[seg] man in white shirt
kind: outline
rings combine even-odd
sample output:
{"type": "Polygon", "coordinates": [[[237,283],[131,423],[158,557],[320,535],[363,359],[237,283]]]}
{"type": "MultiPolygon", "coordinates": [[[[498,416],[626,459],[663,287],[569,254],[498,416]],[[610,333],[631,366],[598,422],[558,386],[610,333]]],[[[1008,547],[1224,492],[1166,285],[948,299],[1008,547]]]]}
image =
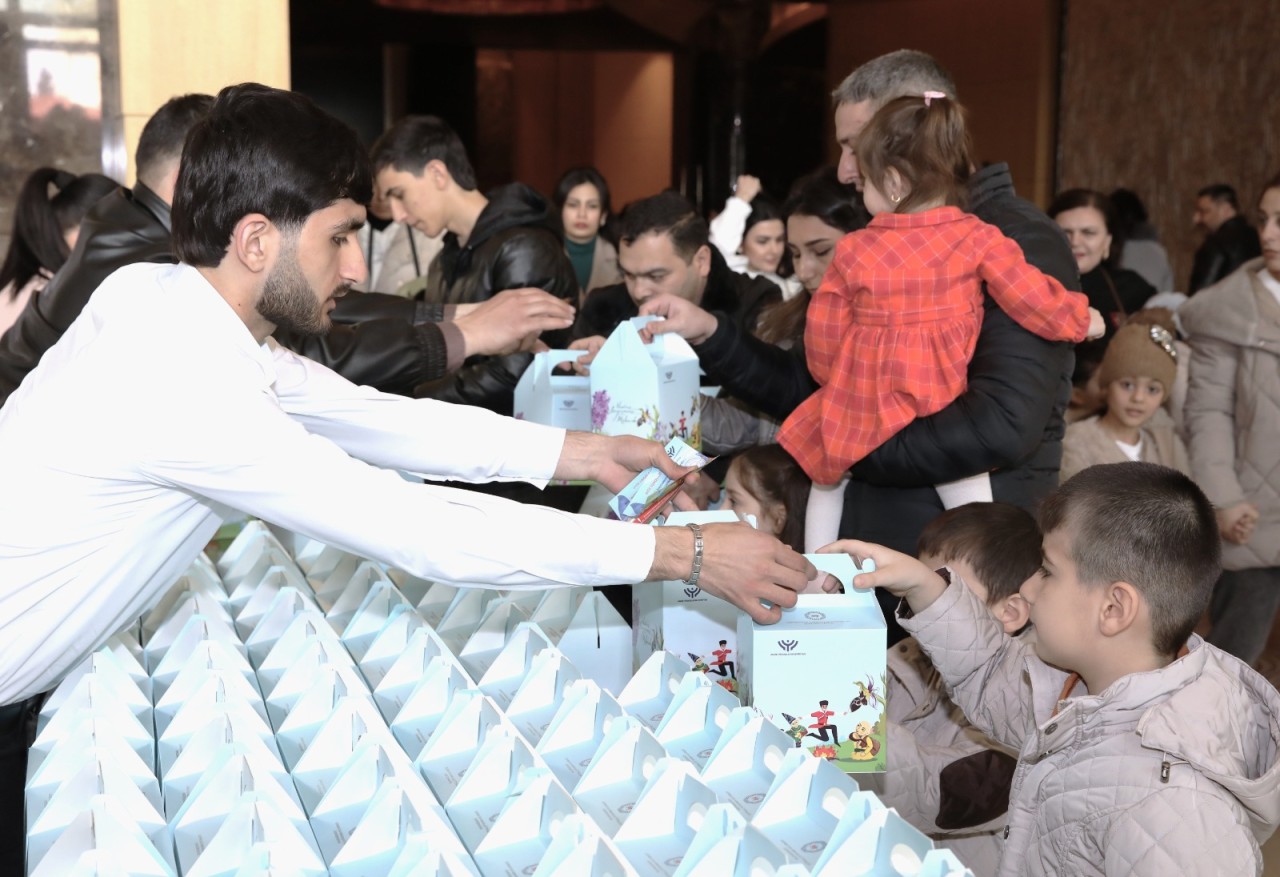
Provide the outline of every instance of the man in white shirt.
{"type": "Polygon", "coordinates": [[[518,504],[478,493],[412,483],[392,470],[460,480],[590,478],[616,490],[649,464],[680,474],[656,443],[557,430],[507,418],[473,407],[393,396],[360,386],[276,344],[269,336],[278,326],[315,334],[326,330],[335,299],[366,276],[363,257],[355,241],[371,191],[371,171],[354,132],[301,96],[248,83],[222,90],[208,116],[188,135],[173,203],[173,242],[181,265],[131,264],[107,278],[76,321],[0,411],[0,684],[0,821],[21,826],[22,710],[114,632],[137,619],[189,565],[231,510],[238,510],[433,580],[511,588],[606,584],[689,578],[763,621],[775,620],[815,570],[775,538],[740,524],[708,525],[702,530],[637,526],[518,504]]]}

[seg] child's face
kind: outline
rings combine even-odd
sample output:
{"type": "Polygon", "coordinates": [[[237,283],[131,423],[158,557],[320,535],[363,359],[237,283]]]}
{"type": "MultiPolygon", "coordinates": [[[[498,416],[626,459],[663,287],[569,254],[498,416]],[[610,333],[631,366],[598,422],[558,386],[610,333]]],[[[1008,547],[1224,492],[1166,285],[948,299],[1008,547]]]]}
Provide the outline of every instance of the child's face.
{"type": "Polygon", "coordinates": [[[753,494],[747,490],[742,480],[742,467],[736,461],[729,469],[724,482],[722,509],[734,511],[740,515],[755,515],[758,529],[774,535],[780,534],[785,521],[785,512],[772,505],[767,507],[753,494]]]}
{"type": "Polygon", "coordinates": [[[1103,588],[1093,588],[1080,583],[1070,549],[1074,537],[1073,528],[1066,526],[1046,533],[1044,537],[1044,562],[1039,575],[1034,575],[1023,584],[1020,592],[1030,606],[1030,620],[1035,625],[1037,655],[1045,662],[1066,670],[1079,670],[1097,638],[1096,614],[1097,604],[1104,592],[1103,588]]]}
{"type": "Polygon", "coordinates": [[[1155,413],[1164,400],[1165,390],[1162,383],[1156,379],[1144,376],[1115,378],[1106,388],[1107,418],[1118,425],[1131,429],[1137,429],[1144,425],[1155,413]]]}

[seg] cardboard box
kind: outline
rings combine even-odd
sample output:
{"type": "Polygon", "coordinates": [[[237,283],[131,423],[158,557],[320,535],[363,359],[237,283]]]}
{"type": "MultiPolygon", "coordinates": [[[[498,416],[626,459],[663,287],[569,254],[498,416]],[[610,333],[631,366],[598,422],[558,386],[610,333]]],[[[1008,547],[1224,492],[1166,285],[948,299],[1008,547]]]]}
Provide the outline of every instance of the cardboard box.
{"type": "Polygon", "coordinates": [[[514,393],[514,418],[571,430],[592,431],[590,378],[556,369],[559,364],[574,361],[583,356],[586,351],[576,350],[549,350],[534,355],[533,359],[517,383],[514,393]]]}
{"type": "Polygon", "coordinates": [[[882,612],[872,592],[853,592],[852,581],[858,573],[871,571],[872,565],[860,570],[847,555],[805,555],[818,569],[834,574],[844,585],[847,593],[831,595],[799,595],[796,607],[784,611],[777,625],[756,625],[744,614],[739,624],[739,642],[743,652],[739,674],[744,701],[756,707],[800,747],[827,759],[848,773],[883,772],[887,764],[885,723],[886,627],[882,612]]]}
{"type": "Polygon", "coordinates": [[[700,369],[696,355],[686,341],[674,333],[657,336],[651,344],[644,344],[638,332],[653,317],[638,317],[622,323],[613,331],[591,364],[590,384],[591,400],[590,422],[593,431],[609,435],[633,435],[665,443],[673,437],[679,437],[696,449],[701,447],[700,411],[701,406],[700,369]]]}

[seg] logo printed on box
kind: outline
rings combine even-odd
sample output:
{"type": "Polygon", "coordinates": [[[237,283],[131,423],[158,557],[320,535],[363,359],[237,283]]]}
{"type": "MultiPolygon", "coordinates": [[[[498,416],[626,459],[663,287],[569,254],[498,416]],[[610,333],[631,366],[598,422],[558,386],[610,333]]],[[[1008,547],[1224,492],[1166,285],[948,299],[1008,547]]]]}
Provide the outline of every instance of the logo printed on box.
{"type": "Polygon", "coordinates": [[[798,646],[798,640],[779,640],[778,645],[786,652],[790,652],[798,646]]]}
{"type": "Polygon", "coordinates": [[[825,620],[826,614],[819,611],[810,611],[805,613],[805,619],[813,621],[825,620]]]}
{"type": "Polygon", "coordinates": [[[684,589],[685,595],[691,599],[697,598],[701,593],[701,588],[694,586],[696,587],[688,587],[684,589]]]}

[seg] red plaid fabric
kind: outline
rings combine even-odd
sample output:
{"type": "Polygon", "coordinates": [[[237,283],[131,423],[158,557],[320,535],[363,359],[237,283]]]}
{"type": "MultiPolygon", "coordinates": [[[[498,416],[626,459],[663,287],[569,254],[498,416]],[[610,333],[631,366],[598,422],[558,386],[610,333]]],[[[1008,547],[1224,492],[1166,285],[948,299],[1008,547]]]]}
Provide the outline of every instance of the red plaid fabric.
{"type": "Polygon", "coordinates": [[[915,418],[932,414],[954,401],[967,387],[967,371],[983,316],[981,280],[997,303],[1022,326],[1048,340],[1082,341],[1089,323],[1087,297],[1067,289],[1026,262],[1020,248],[997,229],[952,206],[911,214],[879,213],[866,229],[843,237],[820,287],[809,306],[805,339],[807,363],[821,388],[786,418],[778,439],[817,484],[834,484],[851,467],[915,418]]]}

